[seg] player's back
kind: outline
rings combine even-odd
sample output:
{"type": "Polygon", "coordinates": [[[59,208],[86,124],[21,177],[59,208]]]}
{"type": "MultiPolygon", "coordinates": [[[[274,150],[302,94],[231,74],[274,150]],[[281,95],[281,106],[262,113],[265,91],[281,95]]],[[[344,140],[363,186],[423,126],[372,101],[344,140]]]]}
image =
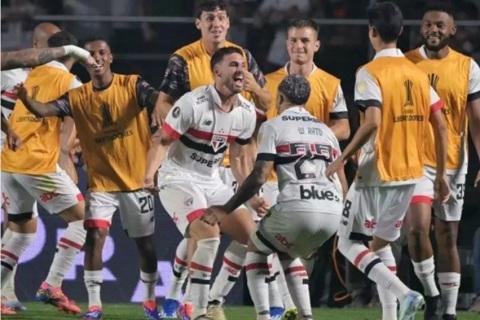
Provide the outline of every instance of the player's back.
{"type": "MultiPolygon", "coordinates": [[[[338,142],[333,133],[326,125],[314,117],[301,107],[293,107],[286,110],[280,115],[263,124],[259,138],[259,145],[265,145],[270,144],[275,150],[275,162],[280,192],[277,201],[282,207],[288,210],[294,210],[335,213],[340,213],[342,206],[341,186],[337,178],[332,182],[326,177],[325,172],[328,165],[338,156],[340,149],[338,142]],[[271,141],[263,142],[263,139],[271,139],[271,141]]],[[[260,146],[259,154],[264,152],[260,146]]]]}
{"type": "MultiPolygon", "coordinates": [[[[54,117],[42,119],[38,118],[28,111],[21,101],[17,100],[14,110],[9,120],[13,129],[23,140],[22,146],[15,152],[7,148],[2,151],[2,171],[29,174],[39,174],[55,172],[57,168],[57,162],[59,154],[59,142],[61,119],[54,117]]],[[[37,67],[31,71],[25,82],[25,86],[33,99],[43,103],[55,100],[61,96],[70,89],[74,76],[65,67],[61,68],[52,64],[59,62],[50,62],[52,63],[37,67]]]]}

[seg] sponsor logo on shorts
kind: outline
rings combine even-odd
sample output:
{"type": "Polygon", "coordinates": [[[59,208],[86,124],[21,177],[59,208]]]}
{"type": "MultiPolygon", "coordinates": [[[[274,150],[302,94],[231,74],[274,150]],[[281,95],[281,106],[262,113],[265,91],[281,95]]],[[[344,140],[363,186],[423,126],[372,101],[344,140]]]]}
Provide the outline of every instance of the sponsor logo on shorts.
{"type": "Polygon", "coordinates": [[[377,223],[375,220],[365,220],[364,225],[365,228],[370,229],[374,229],[376,227],[377,223]]]}
{"type": "Polygon", "coordinates": [[[191,206],[193,203],[193,197],[188,197],[184,199],[183,204],[186,206],[191,206]]]}
{"type": "Polygon", "coordinates": [[[319,200],[334,201],[339,202],[340,198],[331,191],[327,190],[325,191],[316,189],[313,185],[309,188],[305,188],[302,184],[300,187],[300,198],[303,200],[312,200],[310,199],[319,200]]]}
{"type": "Polygon", "coordinates": [[[288,249],[289,249],[293,247],[293,244],[288,241],[286,237],[281,234],[277,233],[275,236],[275,238],[280,244],[288,249]]]}
{"type": "Polygon", "coordinates": [[[402,227],[403,223],[403,222],[402,220],[398,220],[396,224],[395,225],[395,229],[400,229],[402,227]]]}
{"type": "Polygon", "coordinates": [[[50,191],[52,192],[47,192],[40,195],[40,200],[45,203],[50,201],[57,197],[59,194],[54,191],[50,191]]]}

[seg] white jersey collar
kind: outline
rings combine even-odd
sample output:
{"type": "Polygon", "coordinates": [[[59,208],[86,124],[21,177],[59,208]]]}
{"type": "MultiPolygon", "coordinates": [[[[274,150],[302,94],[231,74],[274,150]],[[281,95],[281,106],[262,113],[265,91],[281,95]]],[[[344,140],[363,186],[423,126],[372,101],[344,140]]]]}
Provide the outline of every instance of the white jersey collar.
{"type": "Polygon", "coordinates": [[[290,107],[283,111],[280,115],[283,115],[289,113],[304,113],[309,114],[309,113],[305,108],[304,106],[292,106],[294,107],[290,107]]]}
{"type": "Polygon", "coordinates": [[[400,49],[396,48],[391,48],[387,49],[384,49],[379,52],[374,56],[374,60],[381,57],[404,57],[404,55],[400,49]]]}
{"type": "MultiPolygon", "coordinates": [[[[222,104],[221,100],[217,91],[214,86],[214,84],[212,84],[208,86],[208,91],[209,91],[215,105],[220,109],[220,107],[222,104]]],[[[238,96],[233,106],[233,109],[241,104],[241,100],[240,96],[238,96]]],[[[241,94],[236,94],[239,95],[241,94]]]]}

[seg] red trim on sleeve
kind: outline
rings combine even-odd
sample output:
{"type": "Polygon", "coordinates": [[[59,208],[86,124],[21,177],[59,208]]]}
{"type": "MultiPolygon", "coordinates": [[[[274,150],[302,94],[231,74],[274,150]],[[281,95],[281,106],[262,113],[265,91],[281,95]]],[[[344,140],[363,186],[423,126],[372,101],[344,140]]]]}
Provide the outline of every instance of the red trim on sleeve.
{"type": "Polygon", "coordinates": [[[432,105],[431,104],[430,111],[432,113],[433,113],[443,108],[444,106],[444,102],[442,100],[438,100],[437,102],[432,105]]]}
{"type": "Polygon", "coordinates": [[[172,138],[176,140],[178,140],[181,136],[181,134],[174,130],[169,124],[165,122],[162,126],[162,130],[166,133],[172,138]]]}
{"type": "Polygon", "coordinates": [[[94,228],[109,229],[111,223],[109,222],[111,221],[104,220],[94,219],[84,220],[84,227],[85,229],[90,228],[94,228]]]}
{"type": "Polygon", "coordinates": [[[412,204],[423,203],[430,204],[430,206],[433,202],[433,198],[426,196],[413,196],[410,203],[412,204]]]}
{"type": "Polygon", "coordinates": [[[205,213],[206,209],[200,209],[196,210],[191,212],[192,213],[187,214],[187,219],[189,223],[190,223],[202,216],[205,213]]]}
{"type": "Polygon", "coordinates": [[[84,197],[82,193],[80,193],[76,195],[76,197],[79,202],[84,201],[84,197]]]}

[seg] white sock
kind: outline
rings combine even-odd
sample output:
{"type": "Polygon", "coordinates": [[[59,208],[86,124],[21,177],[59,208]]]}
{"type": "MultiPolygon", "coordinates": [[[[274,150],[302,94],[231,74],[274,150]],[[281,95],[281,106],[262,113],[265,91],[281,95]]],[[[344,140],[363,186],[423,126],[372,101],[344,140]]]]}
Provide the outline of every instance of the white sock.
{"type": "Polygon", "coordinates": [[[12,231],[10,240],[4,244],[1,250],[1,284],[2,288],[11,277],[19,259],[29,245],[34,241],[36,233],[19,233],[12,231]]]}
{"type": "Polygon", "coordinates": [[[180,298],[181,290],[188,275],[187,254],[187,245],[188,241],[185,237],[179,244],[176,250],[176,255],[174,260],[173,269],[173,274],[171,278],[170,286],[165,299],[172,299],[178,301],[180,298]]]}
{"type": "Polygon", "coordinates": [[[250,294],[255,306],[255,308],[257,315],[257,320],[266,320],[270,319],[270,313],[268,285],[267,281],[270,275],[268,264],[268,256],[261,254],[252,252],[248,252],[246,256],[246,268],[247,282],[250,294]]]}
{"type": "MultiPolygon", "coordinates": [[[[397,299],[395,295],[389,290],[381,286],[377,286],[377,289],[382,306],[382,320],[397,320],[397,299]]],[[[394,257],[390,246],[389,245],[381,249],[374,252],[381,260],[387,267],[391,271],[396,275],[397,271],[395,258],[394,257]]]]}
{"type": "Polygon", "coordinates": [[[82,248],[84,244],[86,235],[86,231],[83,226],[84,220],[78,221],[70,222],[63,235],[58,242],[56,252],[47,277],[45,282],[51,286],[57,287],[61,286],[63,279],[74,263],[78,253],[82,248]]]}
{"type": "MultiPolygon", "coordinates": [[[[269,298],[269,303],[270,307],[285,307],[282,300],[282,296],[280,292],[277,279],[281,273],[283,276],[283,271],[281,268],[280,263],[276,254],[268,255],[268,262],[270,269],[270,278],[268,282],[269,298]],[[275,268],[273,261],[276,259],[278,268],[275,268]]],[[[291,299],[289,292],[288,295],[291,301],[291,299]]],[[[286,281],[285,284],[286,287],[286,281]]],[[[287,290],[288,291],[288,287],[287,290]]]]}
{"type": "Polygon", "coordinates": [[[312,314],[309,291],[308,279],[308,275],[306,270],[303,264],[299,258],[292,260],[282,260],[280,261],[282,265],[290,293],[294,302],[297,307],[299,314],[299,318],[312,318],[312,314]]]}
{"type": "Polygon", "coordinates": [[[294,303],[290,294],[284,273],[283,269],[281,265],[277,254],[274,254],[274,258],[272,260],[272,264],[275,275],[278,271],[279,273],[276,279],[279,291],[285,310],[295,309],[296,307],[294,303]]]}
{"type": "Polygon", "coordinates": [[[103,270],[93,270],[95,271],[84,270],[84,280],[88,295],[89,305],[88,303],[89,308],[96,306],[97,307],[102,308],[101,296],[100,294],[101,290],[101,286],[103,282],[103,270]]]}
{"type": "Polygon", "coordinates": [[[191,304],[192,303],[191,286],[191,279],[189,276],[187,279],[187,283],[183,300],[183,303],[187,303],[191,304]]]}
{"type": "Polygon", "coordinates": [[[443,273],[438,273],[438,277],[440,285],[442,302],[443,308],[443,314],[456,315],[456,308],[461,277],[461,274],[453,272],[447,272],[443,273]]]}
{"type": "Polygon", "coordinates": [[[206,314],[208,302],[208,293],[210,285],[212,271],[214,262],[220,242],[220,238],[209,238],[197,241],[197,248],[192,258],[191,265],[191,294],[193,301],[194,309],[192,319],[193,319],[206,314]]]}
{"type": "Polygon", "coordinates": [[[435,270],[434,259],[433,254],[431,257],[423,261],[419,262],[414,262],[412,259],[413,268],[414,266],[414,271],[418,278],[422,284],[424,291],[425,296],[435,297],[440,294],[436,286],[435,279],[435,270]]]}
{"type": "Polygon", "coordinates": [[[403,284],[397,276],[390,271],[384,263],[360,241],[353,241],[339,236],[338,248],[342,254],[370,279],[378,285],[391,290],[400,301],[404,300],[410,290],[405,284],[403,284]]]}
{"type": "Polygon", "coordinates": [[[144,285],[144,296],[143,300],[144,302],[151,301],[156,301],[156,298],[155,289],[159,276],[157,271],[152,273],[146,273],[142,271],[140,273],[140,278],[144,285]]]}
{"type": "Polygon", "coordinates": [[[231,241],[224,254],[222,266],[217,276],[209,293],[209,301],[213,301],[215,300],[223,303],[224,299],[234,286],[244,266],[247,252],[247,246],[242,245],[235,241],[231,241]]]}
{"type": "MultiPolygon", "coordinates": [[[[16,297],[15,290],[15,276],[17,268],[16,264],[11,275],[4,285],[1,291],[2,296],[3,296],[9,301],[18,301],[18,298],[16,297]]],[[[2,246],[10,240],[12,235],[12,232],[8,227],[4,232],[2,239],[2,246]]]]}

